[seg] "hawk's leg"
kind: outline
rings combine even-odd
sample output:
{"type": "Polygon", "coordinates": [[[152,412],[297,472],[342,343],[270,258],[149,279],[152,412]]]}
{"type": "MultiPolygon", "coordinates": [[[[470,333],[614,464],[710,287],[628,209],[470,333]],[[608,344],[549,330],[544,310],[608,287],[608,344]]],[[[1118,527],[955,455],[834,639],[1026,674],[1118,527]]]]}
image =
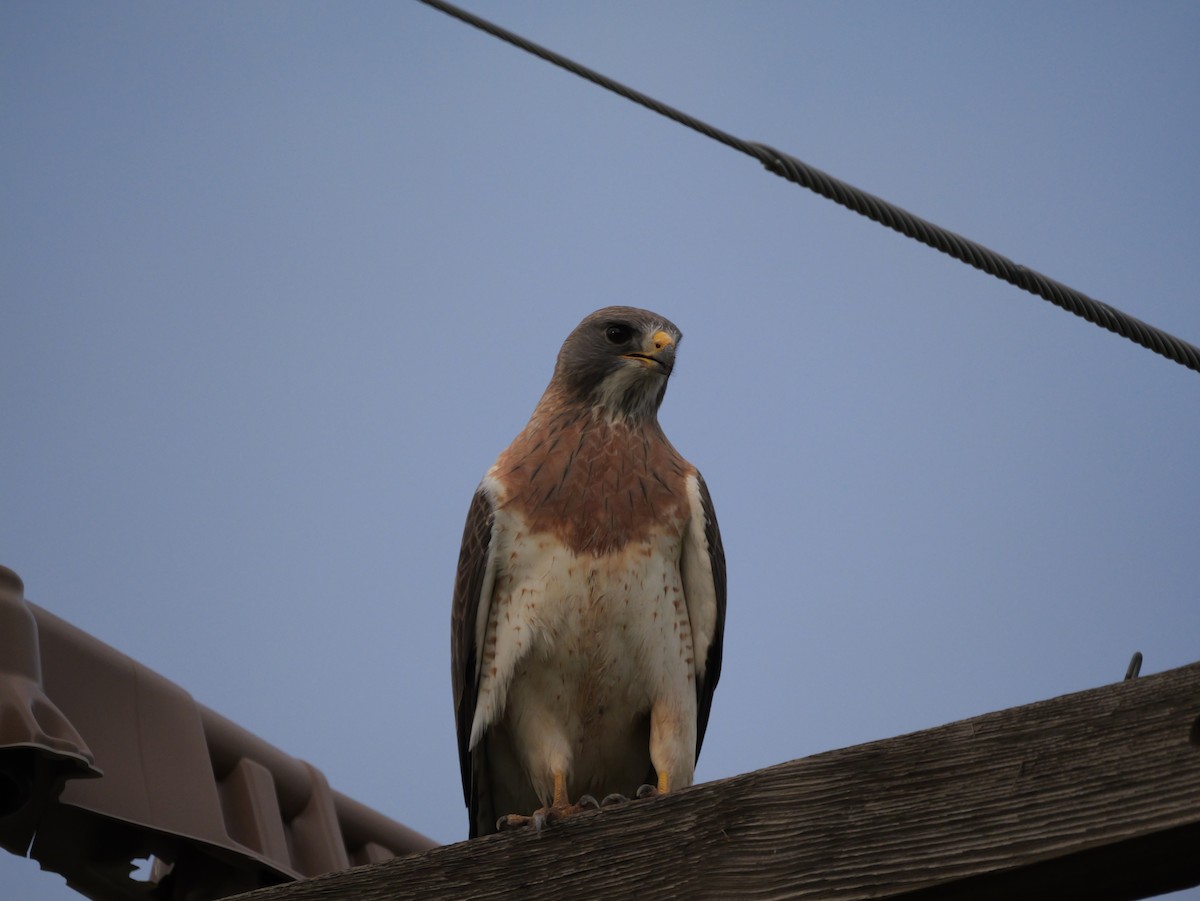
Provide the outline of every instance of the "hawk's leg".
{"type": "Polygon", "coordinates": [[[599,805],[590,795],[581,796],[575,804],[569,803],[566,790],[565,773],[555,770],[553,797],[551,804],[535,811],[529,816],[511,814],[501,817],[497,822],[497,830],[503,830],[522,827],[532,824],[539,834],[544,826],[585,810],[598,809],[599,805]]]}
{"type": "Polygon", "coordinates": [[[667,793],[670,789],[670,780],[668,772],[664,771],[658,774],[657,785],[645,784],[639,787],[636,793],[636,797],[640,799],[656,796],[667,793]]]}
{"type": "MultiPolygon", "coordinates": [[[[656,796],[667,793],[670,789],[670,783],[669,774],[665,771],[658,776],[658,785],[644,784],[636,790],[636,798],[642,799],[656,796]]],[[[606,795],[601,802],[602,807],[628,802],[630,798],[618,793],[606,795]]]]}

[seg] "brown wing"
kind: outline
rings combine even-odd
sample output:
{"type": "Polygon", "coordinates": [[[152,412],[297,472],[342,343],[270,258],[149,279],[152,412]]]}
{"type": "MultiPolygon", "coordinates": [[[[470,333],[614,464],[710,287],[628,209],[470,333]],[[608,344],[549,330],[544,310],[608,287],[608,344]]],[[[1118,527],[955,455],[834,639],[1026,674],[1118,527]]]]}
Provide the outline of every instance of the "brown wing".
{"type": "Polygon", "coordinates": [[[475,836],[481,795],[490,796],[490,787],[482,784],[488,769],[480,759],[482,748],[473,755],[468,746],[475,713],[478,676],[477,622],[480,615],[486,616],[492,586],[490,549],[494,520],[494,507],[491,499],[481,486],[474,495],[465,524],[454,588],[451,629],[452,682],[454,699],[458,750],[465,802],[470,810],[471,836],[475,836]],[[487,599],[482,599],[485,591],[490,595],[487,599]]]}
{"type": "Polygon", "coordinates": [[[713,504],[705,482],[697,471],[696,476],[700,493],[704,532],[713,581],[712,588],[716,603],[716,625],[707,653],[704,677],[697,680],[697,715],[696,754],[698,758],[708,721],[714,692],[719,679],[722,661],[724,627],[726,612],[726,566],[723,546],[713,504]]]}

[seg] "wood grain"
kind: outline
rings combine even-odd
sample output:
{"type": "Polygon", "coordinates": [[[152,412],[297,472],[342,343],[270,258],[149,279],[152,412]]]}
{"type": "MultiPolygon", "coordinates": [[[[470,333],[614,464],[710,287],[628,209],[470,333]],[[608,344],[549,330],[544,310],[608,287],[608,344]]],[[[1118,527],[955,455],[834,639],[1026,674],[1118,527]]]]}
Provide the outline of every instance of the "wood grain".
{"type": "Polygon", "coordinates": [[[578,816],[536,835],[531,831],[499,834],[373,865],[249,893],[241,901],[299,901],[521,897],[522,901],[576,896],[597,899],[655,898],[840,899],[901,898],[935,901],[962,898],[1139,898],[1200,883],[1200,662],[1171,671],[791,762],[649,800],[578,816]]]}

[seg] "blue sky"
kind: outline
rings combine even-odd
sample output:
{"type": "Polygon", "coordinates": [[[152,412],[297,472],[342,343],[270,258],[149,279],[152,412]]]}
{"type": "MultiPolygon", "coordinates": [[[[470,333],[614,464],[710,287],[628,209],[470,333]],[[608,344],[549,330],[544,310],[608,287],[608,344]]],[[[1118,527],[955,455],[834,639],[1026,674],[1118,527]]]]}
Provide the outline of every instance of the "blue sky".
{"type": "MultiPolygon", "coordinates": [[[[449,687],[449,603],[462,524],[476,481],[530,415],[564,336],[590,310],[613,303],[645,306],[672,318],[686,334],[661,417],[670,439],[707,477],[725,538],[730,588],[725,664],[697,774],[702,781],[1119,680],[1136,649],[1150,673],[1199,660],[1200,376],[768,174],[752,161],[416,3],[7,3],[0,7],[0,283],[4,344],[0,365],[0,561],[22,574],[30,598],[180,684],[198,700],[324,771],[334,787],[442,842],[465,837],[449,687]]],[[[737,135],[770,144],[1192,342],[1200,342],[1196,213],[1200,207],[1200,6],[1184,3],[529,3],[465,3],[467,7],[737,135]]],[[[0,882],[37,901],[74,897],[57,878],[4,854],[0,882]]]]}

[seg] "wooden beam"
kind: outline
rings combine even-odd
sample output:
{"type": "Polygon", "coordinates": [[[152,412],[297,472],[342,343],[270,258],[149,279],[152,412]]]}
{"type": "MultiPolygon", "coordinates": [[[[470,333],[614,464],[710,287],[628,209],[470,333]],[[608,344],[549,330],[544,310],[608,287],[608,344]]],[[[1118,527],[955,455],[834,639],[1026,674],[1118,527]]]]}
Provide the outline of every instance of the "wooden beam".
{"type": "Polygon", "coordinates": [[[826,753],[628,805],[580,815],[536,834],[528,830],[491,836],[369,866],[249,893],[241,901],[311,901],[416,898],[626,899],[632,897],[856,899],[904,898],[910,901],[1004,898],[1133,899],[1200,884],[1200,668],[1200,664],[965,720],[929,730],[826,753]]]}

